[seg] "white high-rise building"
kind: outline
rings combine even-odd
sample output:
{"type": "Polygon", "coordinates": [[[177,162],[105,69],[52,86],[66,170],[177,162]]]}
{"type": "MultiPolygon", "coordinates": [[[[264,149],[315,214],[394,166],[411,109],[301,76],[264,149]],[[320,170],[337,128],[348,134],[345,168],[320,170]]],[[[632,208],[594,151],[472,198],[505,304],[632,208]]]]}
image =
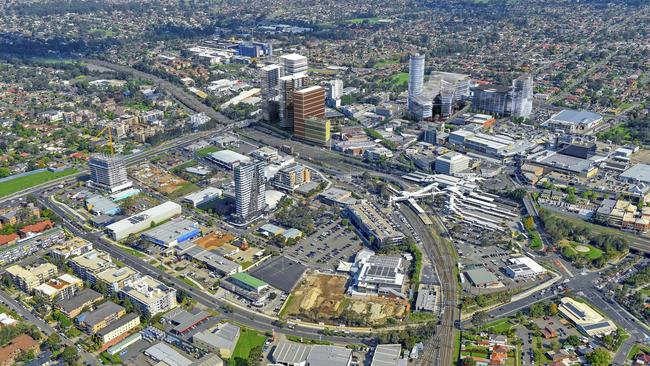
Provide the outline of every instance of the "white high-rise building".
{"type": "Polygon", "coordinates": [[[301,55],[294,53],[293,54],[289,54],[281,56],[280,59],[282,65],[284,69],[285,75],[291,75],[299,73],[306,72],[308,68],[308,59],[301,55]]]}
{"type": "Polygon", "coordinates": [[[336,108],[340,107],[341,103],[341,99],[343,94],[343,81],[339,79],[329,81],[328,85],[327,90],[326,102],[329,107],[336,108]]]}
{"type": "Polygon", "coordinates": [[[518,117],[529,118],[532,112],[533,98],[533,84],[532,75],[526,74],[514,80],[512,86],[512,107],[511,116],[518,117]]]}
{"type": "Polygon", "coordinates": [[[123,159],[119,156],[111,156],[100,154],[91,157],[88,164],[91,176],[91,184],[99,188],[112,192],[114,192],[128,188],[132,186],[132,182],[128,178],[126,168],[123,159]]]}
{"type": "Polygon", "coordinates": [[[261,214],[265,207],[265,179],[264,170],[266,165],[264,161],[256,160],[239,164],[234,170],[236,208],[236,217],[243,223],[247,222],[261,214]]]}
{"type": "Polygon", "coordinates": [[[423,89],[424,82],[425,62],[425,55],[416,54],[410,56],[409,75],[408,90],[409,96],[417,96],[423,93],[423,89]]]}
{"type": "Polygon", "coordinates": [[[263,106],[263,120],[270,121],[277,118],[277,106],[279,99],[280,89],[279,91],[280,83],[280,79],[282,76],[282,66],[273,64],[265,66],[261,70],[261,94],[263,106]]]}

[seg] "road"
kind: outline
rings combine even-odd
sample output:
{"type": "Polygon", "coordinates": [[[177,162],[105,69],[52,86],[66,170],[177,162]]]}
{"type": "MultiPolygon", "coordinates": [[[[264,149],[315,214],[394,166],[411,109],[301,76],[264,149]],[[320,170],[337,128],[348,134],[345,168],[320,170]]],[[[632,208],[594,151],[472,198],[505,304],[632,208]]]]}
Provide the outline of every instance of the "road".
{"type": "Polygon", "coordinates": [[[457,280],[453,269],[456,265],[451,249],[439,236],[434,237],[432,231],[436,230],[434,226],[424,224],[417,214],[407,204],[399,203],[399,209],[409,223],[419,235],[422,240],[425,253],[436,267],[440,279],[442,295],[442,314],[436,333],[426,344],[423,354],[418,361],[420,365],[437,365],[446,366],[455,365],[459,355],[455,353],[455,341],[458,330],[455,325],[460,319],[460,311],[458,307],[458,293],[457,280]]]}
{"type": "MultiPolygon", "coordinates": [[[[7,293],[3,290],[0,290],[0,300],[28,322],[34,325],[43,333],[47,336],[57,332],[54,328],[40,318],[31,313],[29,310],[15,300],[7,293]]],[[[100,365],[98,359],[93,355],[81,349],[69,339],[63,335],[61,339],[66,346],[74,347],[78,349],[82,364],[87,365],[100,365]]]]}
{"type": "Polygon", "coordinates": [[[70,220],[68,214],[57,205],[45,198],[40,198],[39,202],[52,210],[63,219],[63,225],[75,235],[92,242],[97,249],[107,252],[114,258],[122,262],[137,271],[162,281],[178,290],[182,290],[199,303],[209,309],[218,309],[223,313],[224,317],[248,327],[264,331],[269,331],[273,330],[279,333],[313,339],[320,339],[336,343],[349,344],[355,344],[362,343],[362,339],[354,337],[328,336],[321,335],[317,329],[298,324],[295,329],[279,328],[273,325],[273,318],[260,314],[254,310],[241,307],[233,307],[231,303],[201,291],[187,284],[181,280],[137,257],[130,255],[104,238],[101,233],[89,233],[81,229],[80,225],[70,220]],[[232,312],[224,311],[232,307],[232,312]]]}

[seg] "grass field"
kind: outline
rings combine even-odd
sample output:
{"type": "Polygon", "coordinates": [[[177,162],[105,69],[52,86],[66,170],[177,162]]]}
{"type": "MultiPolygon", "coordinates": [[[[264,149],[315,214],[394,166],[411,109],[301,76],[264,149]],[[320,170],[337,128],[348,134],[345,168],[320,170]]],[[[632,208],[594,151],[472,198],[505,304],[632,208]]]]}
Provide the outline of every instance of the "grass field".
{"type": "Polygon", "coordinates": [[[266,340],[265,336],[259,334],[257,331],[244,328],[242,328],[240,336],[236,346],[233,352],[232,358],[234,359],[238,357],[245,359],[247,359],[251,350],[252,349],[259,346],[263,346],[266,340]]]}
{"type": "Polygon", "coordinates": [[[336,72],[338,71],[334,70],[319,68],[309,68],[308,71],[310,73],[325,75],[334,75],[338,73],[336,72]]]}
{"type": "Polygon", "coordinates": [[[576,255],[585,256],[591,260],[595,260],[603,256],[603,251],[588,244],[583,244],[571,241],[564,240],[558,244],[562,247],[569,246],[568,254],[575,256],[576,255]]]}
{"type": "Polygon", "coordinates": [[[377,17],[371,17],[369,18],[357,18],[349,19],[348,22],[352,24],[359,24],[365,22],[366,22],[369,24],[376,24],[381,19],[377,17]]]}
{"type": "Polygon", "coordinates": [[[180,186],[180,187],[169,194],[168,195],[169,198],[173,199],[177,199],[199,189],[200,188],[196,185],[190,182],[185,182],[184,184],[180,186]]]}
{"type": "Polygon", "coordinates": [[[395,85],[406,85],[408,82],[408,73],[402,72],[401,73],[395,74],[390,77],[390,82],[395,85]]]}
{"type": "Polygon", "coordinates": [[[500,319],[493,322],[489,323],[482,327],[482,329],[491,331],[492,332],[501,334],[507,332],[513,325],[509,322],[510,318],[503,318],[505,319],[500,319]]]}
{"type": "Polygon", "coordinates": [[[196,151],[196,155],[200,157],[205,157],[211,153],[218,151],[220,149],[215,146],[206,146],[206,147],[199,149],[196,151]]]}
{"type": "Polygon", "coordinates": [[[71,168],[60,172],[44,171],[27,176],[23,176],[5,181],[0,184],[0,197],[2,197],[27,189],[50,181],[77,173],[78,169],[71,168]]]}
{"type": "Polygon", "coordinates": [[[375,67],[380,68],[384,68],[388,66],[399,64],[400,60],[398,59],[390,59],[386,60],[383,60],[376,63],[375,67]]]}

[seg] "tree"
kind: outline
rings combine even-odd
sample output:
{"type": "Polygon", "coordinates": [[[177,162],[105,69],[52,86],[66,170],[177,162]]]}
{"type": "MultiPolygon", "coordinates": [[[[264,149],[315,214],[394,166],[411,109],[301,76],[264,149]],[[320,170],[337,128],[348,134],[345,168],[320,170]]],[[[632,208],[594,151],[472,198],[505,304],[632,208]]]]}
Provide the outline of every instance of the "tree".
{"type": "Polygon", "coordinates": [[[535,303],[537,304],[533,304],[530,308],[530,315],[532,318],[536,318],[541,317],[545,314],[544,307],[542,304],[539,303],[535,303]]]}
{"type": "Polygon", "coordinates": [[[581,342],[579,337],[575,335],[571,335],[566,338],[566,343],[570,344],[571,346],[575,347],[579,346],[581,342]]]}
{"type": "Polygon", "coordinates": [[[77,350],[73,347],[71,346],[67,346],[61,354],[61,359],[64,363],[64,364],[68,366],[72,366],[76,365],[80,357],[77,350]]]}
{"type": "Polygon", "coordinates": [[[44,342],[44,346],[52,351],[56,351],[60,349],[61,347],[61,338],[58,333],[52,333],[44,342]]]}
{"type": "Polygon", "coordinates": [[[479,328],[487,321],[488,317],[487,313],[483,311],[477,311],[472,315],[471,322],[476,328],[479,328]]]}
{"type": "Polygon", "coordinates": [[[558,307],[556,303],[551,303],[549,306],[548,311],[549,309],[549,315],[551,315],[552,316],[557,314],[558,312],[558,307]]]}
{"type": "Polygon", "coordinates": [[[586,355],[587,360],[589,361],[591,365],[596,366],[605,366],[610,365],[611,361],[611,356],[609,352],[603,348],[599,348],[586,355]]]}
{"type": "Polygon", "coordinates": [[[476,365],[476,361],[471,357],[467,356],[460,361],[461,366],[474,366],[476,365]]]}
{"type": "Polygon", "coordinates": [[[0,167],[0,178],[2,178],[7,177],[11,175],[11,171],[8,168],[4,167],[0,167]]]}

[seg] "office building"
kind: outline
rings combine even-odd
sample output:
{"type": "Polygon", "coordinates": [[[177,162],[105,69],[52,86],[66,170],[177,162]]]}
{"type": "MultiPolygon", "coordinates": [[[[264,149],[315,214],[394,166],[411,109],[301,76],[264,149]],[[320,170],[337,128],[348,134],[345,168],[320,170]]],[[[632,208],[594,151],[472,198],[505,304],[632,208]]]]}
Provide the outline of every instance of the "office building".
{"type": "Polygon", "coordinates": [[[121,156],[95,155],[89,159],[89,167],[91,178],[91,184],[97,187],[111,192],[115,192],[121,190],[131,187],[132,183],[128,178],[127,175],[126,167],[121,156]]]}
{"type": "Polygon", "coordinates": [[[327,106],[333,108],[337,108],[341,106],[341,101],[343,94],[343,81],[339,79],[335,79],[328,82],[327,90],[326,101],[327,106]]]}
{"type": "Polygon", "coordinates": [[[18,288],[27,293],[31,293],[33,289],[45,281],[55,276],[58,272],[57,267],[50,263],[45,263],[34,267],[26,268],[19,265],[14,265],[6,269],[6,272],[10,277],[18,288]]]}
{"type": "Polygon", "coordinates": [[[409,111],[413,119],[417,121],[422,121],[431,119],[433,115],[433,110],[434,102],[431,97],[424,95],[419,95],[415,96],[409,96],[409,111]]]}
{"type": "Polygon", "coordinates": [[[406,277],[403,262],[401,256],[392,256],[362,255],[357,257],[357,260],[354,265],[356,268],[355,276],[352,285],[348,291],[350,294],[393,295],[403,297],[402,290],[406,277]]]}
{"type": "Polygon", "coordinates": [[[471,89],[473,94],[472,103],[472,110],[488,114],[494,114],[502,116],[510,115],[511,109],[511,91],[510,87],[499,85],[488,84],[476,86],[471,89]]]}
{"type": "Polygon", "coordinates": [[[295,135],[302,138],[306,138],[307,133],[305,129],[306,120],[310,117],[324,119],[325,115],[325,92],[323,88],[319,86],[310,87],[295,91],[293,99],[294,111],[294,116],[293,131],[295,135]]]}
{"type": "Polygon", "coordinates": [[[435,168],[436,172],[449,175],[453,175],[459,172],[466,171],[469,167],[470,158],[465,155],[453,151],[437,157],[435,161],[435,168]]]}
{"type": "Polygon", "coordinates": [[[515,117],[525,118],[529,119],[532,112],[533,100],[533,81],[532,76],[527,74],[519,77],[513,81],[512,90],[512,110],[511,115],[515,117]]]}
{"type": "Polygon", "coordinates": [[[279,59],[284,69],[285,75],[292,75],[306,72],[308,69],[308,59],[301,55],[294,53],[281,56],[279,59]]]}
{"type": "Polygon", "coordinates": [[[278,65],[273,64],[265,66],[261,70],[261,95],[263,107],[263,119],[266,121],[274,121],[279,118],[279,114],[278,106],[280,90],[280,79],[282,76],[282,67],[278,65]]]}
{"type": "Polygon", "coordinates": [[[425,64],[425,56],[420,54],[410,55],[409,70],[408,93],[409,97],[417,96],[423,93],[424,82],[425,64]]]}
{"type": "Polygon", "coordinates": [[[243,223],[247,222],[255,218],[261,214],[265,207],[265,182],[264,171],[266,164],[262,161],[256,160],[248,163],[244,163],[237,166],[234,171],[235,188],[236,210],[236,216],[238,220],[243,223]]]}
{"type": "Polygon", "coordinates": [[[304,73],[298,73],[284,76],[280,78],[279,109],[280,128],[293,128],[294,118],[294,92],[301,89],[307,84],[307,75],[304,73]]]}
{"type": "Polygon", "coordinates": [[[165,285],[159,281],[149,276],[139,276],[126,281],[124,287],[118,295],[122,298],[128,298],[136,308],[140,309],[140,313],[146,317],[152,317],[159,313],[169,311],[177,306],[176,295],[176,290],[165,285]]]}
{"type": "Polygon", "coordinates": [[[106,231],[113,240],[118,241],[125,239],[131,234],[136,234],[144,230],[149,228],[157,223],[163,222],[173,217],[181,214],[182,210],[181,206],[174,202],[168,201],[137,214],[124,219],[107,226],[106,231]]]}
{"type": "Polygon", "coordinates": [[[324,118],[313,117],[309,117],[305,120],[304,127],[304,136],[301,137],[304,139],[315,144],[323,146],[329,146],[331,139],[331,125],[330,121],[324,118]]]}

